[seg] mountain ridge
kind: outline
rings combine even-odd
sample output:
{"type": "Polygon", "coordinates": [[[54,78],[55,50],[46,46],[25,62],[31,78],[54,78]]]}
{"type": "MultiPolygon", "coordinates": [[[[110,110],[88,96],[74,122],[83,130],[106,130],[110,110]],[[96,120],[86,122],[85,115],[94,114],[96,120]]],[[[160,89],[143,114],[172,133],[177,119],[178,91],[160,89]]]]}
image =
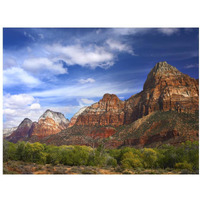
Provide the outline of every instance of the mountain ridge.
{"type": "MultiPolygon", "coordinates": [[[[161,140],[165,143],[168,139],[172,143],[171,138],[180,142],[184,139],[186,134],[185,130],[177,129],[177,127],[170,125],[170,116],[174,116],[174,111],[178,117],[173,119],[178,125],[183,123],[176,120],[184,118],[181,113],[184,113],[191,117],[186,120],[196,119],[192,116],[199,110],[199,84],[197,80],[181,72],[176,68],[164,61],[156,64],[149,73],[146,80],[142,91],[132,96],[128,99],[124,101],[121,100],[114,94],[105,93],[101,100],[87,107],[80,109],[67,124],[62,124],[57,123],[49,117],[52,113],[48,110],[43,114],[37,123],[33,123],[28,137],[24,138],[25,140],[34,141],[46,141],[53,138],[57,141],[61,134],[65,134],[61,137],[65,139],[64,144],[78,144],[91,145],[90,142],[95,140],[97,143],[107,138],[114,138],[111,145],[116,147],[129,144],[143,146],[147,145],[149,142],[153,144],[154,142],[149,135],[145,135],[141,132],[141,139],[133,139],[137,132],[133,131],[132,141],[125,142],[126,138],[121,137],[117,138],[116,136],[119,132],[117,128],[123,126],[127,127],[133,123],[138,124],[142,122],[141,126],[145,126],[144,118],[145,120],[153,113],[163,112],[164,114],[157,115],[167,119],[163,121],[159,121],[159,119],[154,119],[153,125],[148,128],[153,132],[160,128],[164,131],[160,134],[156,132],[157,136],[152,136],[156,140],[161,140]],[[162,129],[162,123],[169,123],[169,127],[162,129]],[[172,114],[167,115],[167,111],[172,114]],[[65,133],[67,137],[66,141],[65,133]],[[177,137],[182,139],[177,139],[177,137]]],[[[196,129],[192,125],[188,130],[187,126],[187,131],[197,139],[199,137],[196,129]]],[[[126,129],[129,135],[130,130],[126,129]]],[[[58,144],[63,143],[63,142],[58,142],[58,144]]],[[[58,116],[64,116],[62,114],[58,116]]],[[[54,113],[57,117],[58,115],[54,113]]]]}

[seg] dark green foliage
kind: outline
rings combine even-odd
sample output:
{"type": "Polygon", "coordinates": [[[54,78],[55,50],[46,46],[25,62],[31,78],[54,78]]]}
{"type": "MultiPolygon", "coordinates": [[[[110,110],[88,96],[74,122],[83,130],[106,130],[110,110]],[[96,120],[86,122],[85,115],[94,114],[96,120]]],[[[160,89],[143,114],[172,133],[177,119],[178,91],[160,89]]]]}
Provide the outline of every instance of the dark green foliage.
{"type": "Polygon", "coordinates": [[[90,147],[84,146],[57,146],[41,144],[37,142],[35,143],[23,142],[19,142],[16,144],[6,141],[4,141],[3,146],[3,161],[8,162],[12,160],[16,160],[33,163],[44,164],[49,164],[56,165],[60,164],[72,166],[83,166],[114,167],[115,169],[119,168],[121,170],[130,170],[151,169],[168,169],[182,170],[184,174],[186,171],[191,172],[197,172],[199,168],[199,145],[198,141],[192,142],[188,141],[184,143],[177,147],[172,146],[168,145],[164,145],[158,149],[156,148],[151,148],[137,149],[129,147],[118,149],[106,150],[103,144],[99,145],[99,147],[95,149],[90,147]]]}

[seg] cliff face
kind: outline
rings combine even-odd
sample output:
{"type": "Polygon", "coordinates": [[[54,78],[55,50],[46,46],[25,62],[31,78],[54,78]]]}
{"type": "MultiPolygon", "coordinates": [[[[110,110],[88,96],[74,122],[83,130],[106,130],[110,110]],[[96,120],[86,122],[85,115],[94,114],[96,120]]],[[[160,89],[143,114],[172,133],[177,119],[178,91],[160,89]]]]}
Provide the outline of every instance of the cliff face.
{"type": "Polygon", "coordinates": [[[103,99],[89,107],[77,117],[75,125],[108,125],[117,126],[125,124],[129,124],[142,117],[151,113],[155,111],[175,111],[180,112],[193,113],[198,110],[199,102],[199,86],[198,81],[184,74],[179,71],[174,67],[170,65],[165,62],[161,62],[156,64],[149,74],[143,88],[143,91],[131,97],[126,101],[121,101],[116,95],[112,94],[105,94],[103,99]]]}
{"type": "Polygon", "coordinates": [[[94,104],[89,107],[86,108],[85,111],[80,114],[77,119],[75,124],[78,125],[93,125],[91,126],[98,125],[102,125],[100,126],[107,125],[118,126],[123,124],[124,122],[124,106],[125,102],[120,100],[116,95],[112,94],[105,94],[101,100],[97,103],[94,104]]]}
{"type": "Polygon", "coordinates": [[[151,71],[148,75],[147,79],[144,85],[142,92],[128,99],[126,103],[125,110],[126,116],[125,123],[127,124],[132,122],[139,118],[149,114],[155,111],[169,111],[173,110],[179,112],[193,113],[199,109],[199,85],[198,81],[179,71],[174,67],[170,65],[165,62],[161,62],[156,64],[156,65],[151,71]]]}

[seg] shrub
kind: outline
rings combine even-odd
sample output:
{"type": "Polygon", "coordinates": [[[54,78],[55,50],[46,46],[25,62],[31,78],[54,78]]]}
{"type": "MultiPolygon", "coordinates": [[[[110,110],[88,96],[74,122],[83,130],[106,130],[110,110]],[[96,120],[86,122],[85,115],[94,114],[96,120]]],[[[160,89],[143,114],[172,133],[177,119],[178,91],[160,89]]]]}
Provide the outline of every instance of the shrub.
{"type": "Polygon", "coordinates": [[[176,169],[185,169],[191,171],[192,171],[192,164],[191,163],[183,162],[181,163],[176,163],[175,166],[176,169]]]}
{"type": "Polygon", "coordinates": [[[143,165],[138,155],[136,154],[131,153],[133,152],[127,152],[122,156],[121,165],[123,169],[130,169],[143,167],[143,165]]]}

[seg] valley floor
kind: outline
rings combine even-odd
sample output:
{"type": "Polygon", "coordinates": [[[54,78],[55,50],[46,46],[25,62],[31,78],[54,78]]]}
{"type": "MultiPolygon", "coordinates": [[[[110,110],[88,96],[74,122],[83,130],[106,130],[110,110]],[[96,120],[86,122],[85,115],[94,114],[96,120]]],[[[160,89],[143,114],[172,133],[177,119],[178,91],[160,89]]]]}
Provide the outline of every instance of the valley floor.
{"type": "Polygon", "coordinates": [[[163,169],[136,169],[138,170],[131,169],[133,170],[128,169],[124,170],[122,169],[118,166],[114,168],[112,167],[101,167],[103,168],[88,166],[68,166],[60,164],[56,165],[47,164],[43,165],[34,163],[29,163],[21,161],[11,161],[11,160],[7,162],[4,162],[3,167],[3,174],[199,174],[199,171],[193,172],[190,171],[185,169],[179,170],[181,169],[169,169],[171,168],[163,169]]]}

